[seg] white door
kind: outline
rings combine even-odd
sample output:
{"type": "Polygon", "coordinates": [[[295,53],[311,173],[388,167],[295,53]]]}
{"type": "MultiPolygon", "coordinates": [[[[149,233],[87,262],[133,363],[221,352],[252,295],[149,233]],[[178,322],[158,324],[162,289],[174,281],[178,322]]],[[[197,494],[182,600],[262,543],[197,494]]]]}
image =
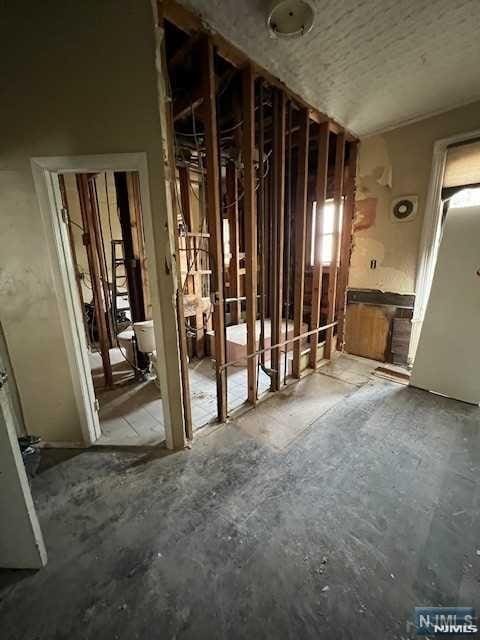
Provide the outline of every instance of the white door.
{"type": "Polygon", "coordinates": [[[0,537],[0,568],[36,569],[46,565],[47,557],[43,540],[32,498],[29,484],[17,439],[15,420],[8,392],[7,361],[8,355],[4,349],[3,335],[0,328],[0,512],[1,516],[0,537]]]}
{"type": "Polygon", "coordinates": [[[441,243],[430,296],[421,333],[410,384],[414,386],[442,394],[455,399],[475,404],[480,402],[480,207],[449,208],[441,243]]]}

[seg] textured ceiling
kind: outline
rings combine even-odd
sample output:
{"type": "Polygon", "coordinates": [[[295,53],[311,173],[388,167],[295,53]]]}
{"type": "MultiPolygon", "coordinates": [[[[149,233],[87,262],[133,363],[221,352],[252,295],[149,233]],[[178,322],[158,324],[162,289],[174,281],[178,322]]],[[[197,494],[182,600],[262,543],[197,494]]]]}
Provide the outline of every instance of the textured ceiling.
{"type": "Polygon", "coordinates": [[[315,22],[311,32],[299,40],[289,41],[270,38],[265,26],[265,21],[269,0],[182,0],[183,4],[195,10],[215,29],[313,105],[361,136],[444,111],[480,98],[480,0],[310,0],[315,9],[315,22]]]}

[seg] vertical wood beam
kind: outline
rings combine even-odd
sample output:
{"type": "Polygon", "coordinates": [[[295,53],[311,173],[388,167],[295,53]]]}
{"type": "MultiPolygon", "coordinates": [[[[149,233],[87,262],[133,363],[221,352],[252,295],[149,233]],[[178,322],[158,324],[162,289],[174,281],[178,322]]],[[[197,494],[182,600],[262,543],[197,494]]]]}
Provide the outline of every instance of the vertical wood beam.
{"type": "MultiPolygon", "coordinates": [[[[328,285],[328,307],[327,324],[333,323],[335,316],[336,294],[340,239],[340,225],[343,189],[344,166],[345,150],[345,134],[342,132],[337,135],[336,144],[335,163],[334,186],[334,230],[332,256],[332,260],[330,265],[328,285]]],[[[330,327],[326,333],[325,358],[331,359],[332,351],[333,334],[334,328],[330,327]]]]}
{"type": "MultiPolygon", "coordinates": [[[[145,240],[139,177],[138,172],[127,172],[127,186],[129,202],[130,216],[130,221],[132,228],[134,257],[139,260],[139,269],[140,267],[144,302],[144,311],[146,319],[151,319],[151,308],[150,293],[146,261],[145,246],[145,240]]],[[[108,180],[107,178],[106,190],[108,191],[108,180]]]]}
{"type": "Polygon", "coordinates": [[[106,311],[106,322],[109,344],[112,348],[115,343],[113,316],[111,301],[111,293],[109,284],[108,267],[106,260],[104,239],[101,225],[96,178],[95,174],[87,174],[88,182],[88,197],[92,215],[92,231],[95,237],[95,242],[94,244],[98,257],[99,276],[103,292],[103,299],[106,311]]]}
{"type": "MultiPolygon", "coordinates": [[[[295,212],[295,261],[294,284],[294,336],[298,336],[302,333],[303,315],[306,238],[307,203],[308,165],[309,135],[309,113],[307,109],[302,109],[300,114],[297,162],[297,178],[295,212]]],[[[300,370],[301,340],[297,340],[293,345],[293,356],[292,371],[294,377],[300,378],[300,370]]]]}
{"type": "MultiPolygon", "coordinates": [[[[161,33],[160,45],[157,51],[157,66],[161,66],[157,77],[160,111],[160,122],[162,133],[163,152],[165,159],[165,201],[168,225],[167,232],[170,236],[169,246],[173,246],[177,260],[174,285],[176,324],[177,331],[180,381],[174,367],[172,378],[172,388],[178,388],[178,381],[181,387],[182,413],[175,422],[168,416],[166,427],[167,444],[169,448],[177,449],[185,446],[185,438],[191,440],[193,436],[193,427],[191,411],[190,383],[188,365],[188,354],[183,297],[183,286],[179,255],[178,218],[178,203],[176,195],[176,169],[174,143],[174,130],[171,106],[171,96],[167,97],[165,82],[168,76],[166,51],[162,19],[158,23],[161,27],[157,33],[157,39],[161,33]],[[180,428],[179,421],[183,422],[180,428]]],[[[169,388],[167,402],[168,412],[170,415],[170,406],[174,404],[171,391],[169,388]]],[[[175,406],[175,413],[178,414],[175,406]]]]}
{"type": "Polygon", "coordinates": [[[94,306],[99,336],[99,344],[104,374],[105,385],[110,388],[113,384],[113,376],[109,353],[109,337],[106,316],[106,309],[104,300],[100,275],[99,253],[98,240],[95,230],[94,212],[91,205],[88,174],[78,174],[76,177],[80,208],[82,217],[84,233],[84,243],[86,247],[87,256],[91,278],[94,306]]]}
{"type": "MultiPolygon", "coordinates": [[[[284,208],[285,186],[285,168],[286,98],[284,92],[275,88],[273,102],[273,148],[272,161],[273,165],[272,224],[273,233],[272,252],[272,299],[271,322],[271,336],[272,344],[277,344],[281,342],[281,329],[283,298],[283,260],[284,238],[284,208]]],[[[280,369],[281,357],[281,347],[274,347],[271,353],[271,364],[272,370],[271,390],[276,391],[280,389],[281,374],[280,369]]]]}
{"type": "Polygon", "coordinates": [[[217,414],[219,422],[225,422],[227,415],[227,388],[226,371],[222,368],[226,361],[223,280],[223,266],[222,223],[220,201],[220,185],[219,154],[216,105],[216,89],[214,63],[214,52],[211,38],[207,36],[201,41],[200,48],[201,79],[203,99],[203,117],[205,130],[207,191],[206,195],[209,235],[209,242],[210,262],[212,274],[213,316],[213,323],[215,339],[215,355],[217,398],[217,414]]]}
{"type": "Polygon", "coordinates": [[[347,182],[345,188],[345,198],[343,210],[343,216],[341,237],[340,261],[339,265],[337,289],[337,316],[338,320],[337,331],[337,349],[343,351],[344,341],[346,303],[346,296],[351,256],[353,231],[353,226],[355,207],[355,186],[357,163],[358,143],[352,142],[349,149],[348,170],[347,182]]]}
{"type": "MultiPolygon", "coordinates": [[[[84,300],[82,286],[82,280],[80,276],[80,272],[78,262],[72,223],[69,215],[67,216],[68,222],[68,231],[70,247],[75,271],[75,278],[77,283],[81,308],[82,310],[82,317],[84,321],[84,326],[87,344],[90,344],[91,341],[85,321],[84,306],[84,300]]],[[[61,174],[58,175],[59,186],[63,208],[68,212],[68,204],[64,176],[61,174]]],[[[88,251],[87,253],[87,260],[88,258],[88,251]]]]}
{"type": "MultiPolygon", "coordinates": [[[[140,261],[135,257],[134,242],[131,221],[131,215],[127,181],[127,174],[124,172],[114,172],[114,178],[118,215],[122,233],[123,249],[123,261],[127,284],[127,288],[132,322],[140,322],[146,320],[142,278],[140,261]]],[[[149,362],[148,356],[140,351],[137,346],[136,352],[138,367],[143,370],[147,369],[149,362]]],[[[115,271],[112,264],[112,279],[115,278],[115,271]]]]}
{"type": "MultiPolygon", "coordinates": [[[[226,203],[229,226],[229,234],[231,258],[229,268],[230,296],[236,298],[240,296],[239,255],[239,222],[238,199],[238,190],[237,169],[234,161],[228,161],[226,167],[226,203]]],[[[230,303],[231,317],[233,323],[238,324],[241,319],[241,304],[238,299],[234,302],[230,303]]]]}
{"type": "MultiPolygon", "coordinates": [[[[265,347],[265,320],[267,313],[268,279],[267,275],[268,253],[268,243],[266,229],[268,229],[266,211],[266,193],[267,193],[264,167],[265,163],[265,136],[264,91],[263,78],[259,83],[259,89],[258,144],[259,170],[259,182],[257,196],[257,220],[258,226],[257,243],[258,241],[257,251],[260,255],[260,263],[258,273],[258,277],[257,290],[260,295],[260,307],[259,312],[260,318],[259,349],[263,350],[265,347]]],[[[265,369],[266,356],[265,350],[260,355],[260,362],[265,369]]],[[[257,395],[258,393],[258,376],[257,378],[257,395]]]]}
{"type": "MultiPolygon", "coordinates": [[[[315,232],[312,241],[314,248],[314,263],[312,271],[312,288],[311,319],[310,330],[314,330],[320,326],[320,310],[322,291],[322,278],[323,274],[321,250],[321,246],[323,230],[323,215],[326,197],[327,185],[329,142],[330,131],[328,122],[324,122],[319,125],[318,146],[318,157],[315,192],[316,206],[316,217],[315,232]]],[[[309,364],[311,368],[316,369],[317,363],[318,339],[318,333],[312,335],[310,342],[309,364]]]]}
{"type": "MultiPolygon", "coordinates": [[[[257,284],[257,222],[254,157],[255,153],[255,79],[252,65],[248,64],[242,72],[243,129],[242,144],[242,152],[244,168],[244,214],[245,260],[246,276],[245,274],[246,306],[247,342],[247,353],[251,354],[256,351],[257,284]]],[[[248,387],[248,401],[255,406],[257,398],[257,386],[256,382],[257,370],[257,357],[247,359],[248,387]]]]}

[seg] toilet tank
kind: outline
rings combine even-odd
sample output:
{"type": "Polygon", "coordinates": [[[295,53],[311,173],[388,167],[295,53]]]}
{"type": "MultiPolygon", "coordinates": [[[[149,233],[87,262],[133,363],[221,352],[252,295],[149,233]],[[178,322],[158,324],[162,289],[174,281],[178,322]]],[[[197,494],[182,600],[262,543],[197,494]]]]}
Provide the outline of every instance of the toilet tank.
{"type": "Polygon", "coordinates": [[[156,350],[153,324],[153,320],[144,321],[133,323],[133,327],[137,341],[138,350],[144,353],[151,353],[156,350]]]}

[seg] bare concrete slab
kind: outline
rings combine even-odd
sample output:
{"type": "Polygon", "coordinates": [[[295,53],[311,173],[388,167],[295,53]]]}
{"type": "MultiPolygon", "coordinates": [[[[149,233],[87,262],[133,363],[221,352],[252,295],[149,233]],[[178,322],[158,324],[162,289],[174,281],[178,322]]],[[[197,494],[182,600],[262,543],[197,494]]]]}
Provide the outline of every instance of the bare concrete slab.
{"type": "Polygon", "coordinates": [[[319,379],[314,373],[296,383],[291,385],[282,391],[263,401],[254,411],[250,411],[235,421],[234,427],[265,444],[279,450],[289,446],[298,436],[311,426],[313,422],[353,392],[357,390],[356,386],[337,380],[332,377],[322,377],[320,385],[319,379]]]}
{"type": "MultiPolygon", "coordinates": [[[[375,378],[344,397],[283,448],[273,447],[232,422],[198,437],[194,449],[172,455],[163,449],[98,449],[91,451],[45,451],[42,472],[32,481],[33,492],[49,556],[48,567],[36,573],[0,573],[0,627],[2,640],[171,640],[384,640],[414,640],[413,611],[414,606],[478,606],[480,567],[480,409],[418,390],[375,378]]],[[[292,395],[284,411],[295,419],[303,413],[291,407],[306,400],[292,395]]],[[[317,380],[319,395],[327,377],[314,373],[307,395],[308,404],[317,380]]],[[[282,412],[278,412],[264,418],[274,423],[282,412]]]]}

